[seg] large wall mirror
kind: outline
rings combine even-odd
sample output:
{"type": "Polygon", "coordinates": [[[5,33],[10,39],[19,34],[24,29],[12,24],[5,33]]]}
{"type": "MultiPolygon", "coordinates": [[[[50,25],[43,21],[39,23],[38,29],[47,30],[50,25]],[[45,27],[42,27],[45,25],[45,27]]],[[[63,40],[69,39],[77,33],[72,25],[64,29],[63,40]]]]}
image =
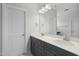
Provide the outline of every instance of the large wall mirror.
{"type": "Polygon", "coordinates": [[[54,3],[50,4],[44,4],[46,5],[42,7],[44,8],[40,9],[39,14],[40,23],[39,27],[40,29],[40,33],[45,33],[49,34],[54,35],[64,36],[65,35],[79,38],[79,4],[75,3],[62,3],[64,4],[60,3],[54,3]]]}

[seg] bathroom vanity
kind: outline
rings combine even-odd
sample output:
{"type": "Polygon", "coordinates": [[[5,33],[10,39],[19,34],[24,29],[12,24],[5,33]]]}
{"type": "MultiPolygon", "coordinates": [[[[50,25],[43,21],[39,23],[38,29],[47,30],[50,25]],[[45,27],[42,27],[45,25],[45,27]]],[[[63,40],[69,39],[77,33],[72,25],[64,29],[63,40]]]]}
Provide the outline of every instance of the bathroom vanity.
{"type": "MultiPolygon", "coordinates": [[[[78,53],[79,53],[79,52],[76,53],[75,51],[73,51],[74,49],[72,49],[73,48],[75,47],[72,44],[71,47],[70,46],[66,47],[66,45],[65,44],[67,44],[65,43],[64,45],[63,43],[59,42],[62,43],[59,45],[59,43],[58,44],[56,40],[57,40],[57,38],[52,39],[52,38],[48,37],[46,40],[45,37],[42,37],[42,36],[31,35],[30,39],[31,39],[31,51],[33,55],[35,55],[35,56],[76,56],[79,55],[78,53]],[[50,42],[50,39],[51,39],[51,42],[50,42]],[[52,41],[52,40],[54,40],[52,41]],[[69,48],[67,49],[67,48],[69,48]],[[61,45],[62,44],[62,45],[61,45]],[[71,49],[70,48],[71,48],[71,49]],[[69,50],[68,49],[69,49],[69,50]],[[71,49],[72,49],[72,50],[71,49]]],[[[79,49],[77,51],[79,51],[79,49]]],[[[60,39],[59,40],[60,40],[60,39]]]]}
{"type": "MultiPolygon", "coordinates": [[[[71,4],[49,4],[49,6],[52,6],[52,9],[48,11],[41,13],[39,11],[39,16],[38,14],[39,18],[38,17],[37,22],[33,23],[35,21],[33,20],[32,19],[33,26],[31,26],[33,30],[31,31],[33,32],[30,32],[35,34],[31,34],[31,50],[33,55],[45,55],[49,56],[47,55],[51,56],[49,55],[55,56],[53,55],[57,56],[61,55],[62,56],[72,56],[79,55],[79,25],[78,27],[79,23],[79,16],[76,11],[78,10],[75,8],[76,6],[74,3],[73,5],[71,4]],[[74,5],[74,8],[71,8],[71,6],[73,7],[74,5]],[[39,34],[36,33],[41,33],[41,35],[39,34]],[[49,35],[50,34],[52,35],[49,35]],[[66,37],[63,37],[64,36],[66,37]]],[[[43,5],[42,7],[44,7],[43,5]]]]}

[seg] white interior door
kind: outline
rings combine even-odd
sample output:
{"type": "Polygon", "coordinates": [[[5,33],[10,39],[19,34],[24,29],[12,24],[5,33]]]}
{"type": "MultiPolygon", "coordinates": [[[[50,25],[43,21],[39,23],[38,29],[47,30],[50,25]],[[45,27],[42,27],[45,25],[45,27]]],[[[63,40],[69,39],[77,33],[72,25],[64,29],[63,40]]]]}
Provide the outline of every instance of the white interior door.
{"type": "Polygon", "coordinates": [[[4,42],[5,40],[4,45],[4,55],[13,56],[20,55],[24,53],[24,24],[25,14],[23,10],[22,12],[22,10],[10,7],[6,7],[6,12],[5,13],[6,17],[5,22],[5,37],[4,42]]]}

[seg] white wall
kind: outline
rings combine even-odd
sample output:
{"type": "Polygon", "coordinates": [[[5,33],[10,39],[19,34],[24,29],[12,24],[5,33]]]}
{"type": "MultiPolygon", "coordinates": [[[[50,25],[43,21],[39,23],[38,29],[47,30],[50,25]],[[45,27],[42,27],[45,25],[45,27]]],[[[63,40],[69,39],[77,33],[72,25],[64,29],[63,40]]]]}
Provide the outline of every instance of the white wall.
{"type": "Polygon", "coordinates": [[[0,56],[2,52],[2,14],[1,16],[2,12],[1,5],[0,3],[0,56]]]}
{"type": "Polygon", "coordinates": [[[31,22],[30,20],[31,23],[29,24],[31,24],[30,28],[31,26],[31,33],[38,33],[39,31],[39,17],[38,8],[39,8],[38,4],[33,4],[31,7],[32,12],[31,10],[31,17],[30,15],[31,19],[30,18],[31,22]],[[34,6],[34,7],[33,8],[33,6],[34,6]]]}

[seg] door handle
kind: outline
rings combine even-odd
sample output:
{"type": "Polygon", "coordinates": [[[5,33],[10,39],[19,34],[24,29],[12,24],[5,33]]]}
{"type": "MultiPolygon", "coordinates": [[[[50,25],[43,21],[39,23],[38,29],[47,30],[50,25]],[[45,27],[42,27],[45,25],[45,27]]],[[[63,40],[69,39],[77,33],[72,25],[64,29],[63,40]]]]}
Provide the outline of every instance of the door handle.
{"type": "Polygon", "coordinates": [[[25,34],[22,34],[22,36],[25,36],[25,34]]]}

